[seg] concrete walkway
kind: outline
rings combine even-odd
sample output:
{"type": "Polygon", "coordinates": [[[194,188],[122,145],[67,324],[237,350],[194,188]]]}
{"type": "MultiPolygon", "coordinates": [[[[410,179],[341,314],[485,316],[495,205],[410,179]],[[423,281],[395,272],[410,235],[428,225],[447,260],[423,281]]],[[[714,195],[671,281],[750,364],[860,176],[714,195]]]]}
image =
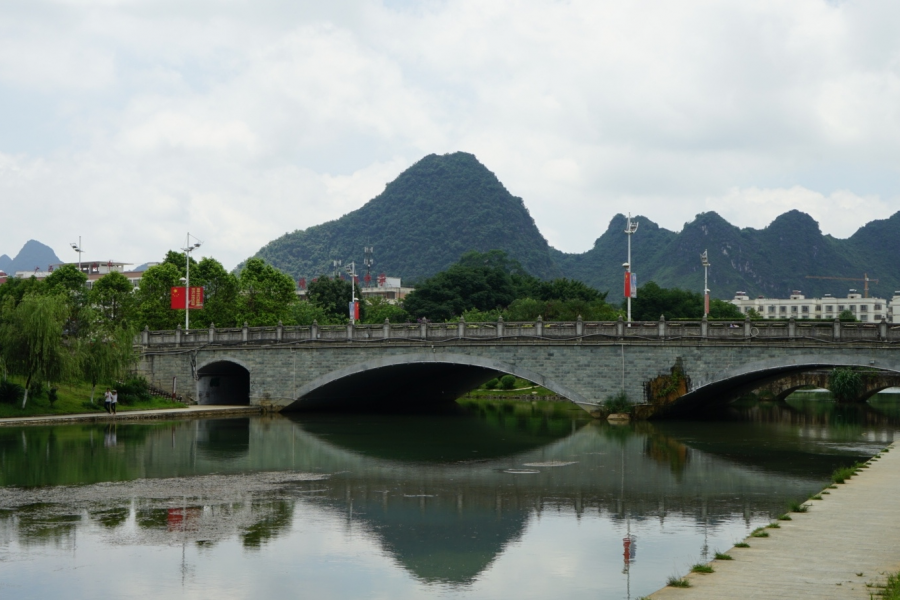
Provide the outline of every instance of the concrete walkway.
{"type": "Polygon", "coordinates": [[[687,575],[691,588],[663,588],[650,596],[653,600],[804,599],[869,599],[878,592],[878,588],[868,586],[882,583],[888,574],[900,571],[900,448],[893,444],[880,458],[869,462],[870,467],[823,496],[823,501],[811,500],[807,502],[811,507],[807,513],[791,513],[792,521],[779,521],[780,529],[767,529],[769,538],[746,538],[750,548],[733,548],[727,552],[735,560],[710,562],[716,573],[687,575]]]}
{"type": "Polygon", "coordinates": [[[52,425],[59,424],[120,422],[157,419],[200,418],[241,415],[252,415],[261,413],[261,408],[257,406],[221,405],[190,405],[183,408],[173,408],[146,410],[120,411],[115,415],[111,415],[104,412],[61,415],[50,415],[6,418],[0,418],[0,426],[52,425]]]}

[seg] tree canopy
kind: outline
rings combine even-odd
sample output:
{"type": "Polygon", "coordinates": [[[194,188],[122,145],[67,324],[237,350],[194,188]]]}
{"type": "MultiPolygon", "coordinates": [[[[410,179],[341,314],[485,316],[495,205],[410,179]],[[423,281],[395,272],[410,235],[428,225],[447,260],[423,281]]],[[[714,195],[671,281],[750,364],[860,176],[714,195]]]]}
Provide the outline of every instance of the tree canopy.
{"type": "MultiPolygon", "coordinates": [[[[637,298],[632,299],[632,320],[647,321],[658,320],[662,315],[667,319],[701,319],[704,311],[704,297],[698,293],[675,288],[663,288],[651,281],[638,288],[637,298]]],[[[728,302],[716,299],[711,299],[709,317],[720,319],[742,319],[745,317],[736,306],[728,302]]],[[[623,309],[626,301],[623,301],[623,309]]]]}

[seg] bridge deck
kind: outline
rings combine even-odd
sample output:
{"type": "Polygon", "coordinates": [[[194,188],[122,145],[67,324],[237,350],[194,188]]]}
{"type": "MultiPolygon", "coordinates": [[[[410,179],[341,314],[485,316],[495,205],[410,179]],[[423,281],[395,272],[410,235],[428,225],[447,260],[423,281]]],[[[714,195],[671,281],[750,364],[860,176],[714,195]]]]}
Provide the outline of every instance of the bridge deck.
{"type": "Polygon", "coordinates": [[[900,504],[896,501],[900,494],[900,448],[893,444],[890,451],[837,489],[831,489],[822,501],[811,500],[809,512],[802,514],[792,513],[792,521],[780,522],[780,529],[768,529],[770,538],[747,538],[750,548],[733,548],[727,551],[735,560],[711,562],[716,573],[687,575],[691,588],[663,588],[650,596],[653,600],[762,599],[793,600],[806,598],[825,599],[868,599],[878,591],[876,587],[868,588],[866,583],[876,585],[884,581],[885,574],[900,571],[900,504]]]}

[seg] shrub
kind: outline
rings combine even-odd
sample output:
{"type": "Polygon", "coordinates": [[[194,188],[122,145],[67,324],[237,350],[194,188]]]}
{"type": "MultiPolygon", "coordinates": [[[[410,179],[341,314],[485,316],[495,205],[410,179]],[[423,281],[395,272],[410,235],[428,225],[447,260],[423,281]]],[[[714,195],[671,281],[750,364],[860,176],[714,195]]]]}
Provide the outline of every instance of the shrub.
{"type": "Polygon", "coordinates": [[[499,379],[500,388],[504,390],[512,390],[515,386],[516,380],[515,376],[511,375],[505,375],[499,379]]]}
{"type": "Polygon", "coordinates": [[[833,370],[829,377],[828,386],[829,390],[837,401],[852,401],[857,399],[861,393],[863,384],[862,379],[859,373],[851,369],[843,368],[839,368],[833,370]]]}
{"type": "Polygon", "coordinates": [[[116,389],[118,393],[118,401],[124,405],[132,405],[139,402],[149,402],[151,399],[148,382],[142,377],[134,377],[118,384],[116,389]]]}
{"type": "Polygon", "coordinates": [[[629,401],[626,393],[623,391],[615,395],[609,397],[603,402],[603,406],[611,413],[626,413],[631,411],[632,405],[629,401]]]}
{"type": "Polygon", "coordinates": [[[0,403],[11,404],[18,403],[22,398],[25,391],[24,387],[8,380],[2,380],[0,383],[0,403]]]}
{"type": "Polygon", "coordinates": [[[484,388],[488,390],[492,390],[496,388],[499,384],[499,379],[495,378],[488,381],[484,384],[484,388]]]}

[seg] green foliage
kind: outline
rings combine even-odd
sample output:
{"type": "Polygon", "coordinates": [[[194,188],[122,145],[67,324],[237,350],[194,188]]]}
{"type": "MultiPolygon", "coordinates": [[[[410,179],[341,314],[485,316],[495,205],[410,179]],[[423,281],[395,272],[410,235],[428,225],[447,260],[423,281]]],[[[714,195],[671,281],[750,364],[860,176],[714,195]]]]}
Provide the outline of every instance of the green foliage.
{"type": "Polygon", "coordinates": [[[840,467],[833,472],[831,478],[834,483],[842,484],[856,474],[859,468],[859,463],[855,463],[854,465],[845,467],[840,467]]]}
{"type": "Polygon", "coordinates": [[[0,380],[0,403],[9,404],[15,404],[22,400],[25,392],[24,387],[6,379],[0,380]]]}
{"type": "Polygon", "coordinates": [[[500,382],[499,379],[495,378],[486,382],[483,387],[488,390],[493,390],[497,388],[500,382]]]}
{"type": "Polygon", "coordinates": [[[900,600],[900,574],[894,573],[895,574],[890,574],[884,584],[883,588],[880,592],[879,597],[884,600],[900,600]]]}
{"type": "Polygon", "coordinates": [[[112,272],[102,277],[94,283],[88,295],[89,301],[96,314],[106,329],[128,329],[136,327],[135,321],[137,306],[135,301],[134,286],[125,276],[117,272],[112,272]]]}
{"type": "Polygon", "coordinates": [[[240,293],[238,300],[238,321],[246,322],[251,326],[274,326],[280,322],[289,322],[292,311],[292,306],[297,300],[294,282],[292,278],[256,257],[247,261],[239,275],[240,293]]]}
{"type": "Polygon", "coordinates": [[[611,413],[628,413],[632,410],[633,406],[628,397],[626,392],[623,391],[608,397],[603,401],[604,408],[611,413]]]}
{"type": "Polygon", "coordinates": [[[502,376],[499,380],[499,385],[500,389],[505,390],[510,390],[514,388],[516,381],[516,377],[512,375],[507,374],[502,376]]]}
{"type": "Polygon", "coordinates": [[[149,391],[149,385],[146,379],[138,376],[117,384],[116,389],[118,393],[118,402],[127,406],[150,401],[152,397],[149,391]]]}
{"type": "MultiPolygon", "coordinates": [[[[344,323],[349,322],[349,305],[353,296],[353,289],[350,282],[339,277],[335,278],[330,278],[322,276],[312,281],[307,285],[309,302],[323,310],[329,315],[328,320],[333,322],[344,323]]],[[[366,302],[360,302],[360,322],[366,322],[366,302]]],[[[357,301],[361,298],[361,293],[357,284],[355,289],[357,301]]]]}
{"type": "MultiPolygon", "coordinates": [[[[394,304],[383,298],[376,296],[365,299],[365,317],[361,322],[372,324],[384,323],[385,319],[392,323],[403,323],[409,321],[409,314],[401,306],[394,304]]],[[[363,311],[360,312],[362,317],[363,311]]]]}
{"type": "Polygon", "coordinates": [[[697,563],[691,567],[691,571],[695,573],[708,574],[713,573],[714,569],[710,565],[701,563],[697,563]]]}
{"type": "Polygon", "coordinates": [[[205,328],[212,324],[221,327],[233,327],[242,325],[239,314],[240,283],[235,275],[225,270],[221,263],[212,258],[203,257],[196,266],[191,266],[191,285],[203,286],[204,290],[204,306],[202,310],[191,310],[191,326],[205,328]]]}
{"type": "Polygon", "coordinates": [[[857,322],[857,318],[854,315],[850,310],[844,310],[837,317],[839,321],[844,322],[857,322]]]}
{"type": "Polygon", "coordinates": [[[829,374],[828,388],[836,400],[841,401],[852,401],[857,399],[861,394],[863,387],[862,377],[859,372],[848,368],[836,368],[829,374]]]}
{"type": "Polygon", "coordinates": [[[348,318],[334,314],[308,300],[298,300],[292,307],[292,314],[291,321],[297,325],[311,325],[314,321],[321,325],[332,325],[346,323],[348,318]]]}
{"type": "Polygon", "coordinates": [[[151,267],[144,272],[136,299],[138,306],[138,324],[141,329],[145,326],[152,330],[159,330],[174,329],[179,323],[184,324],[184,310],[171,310],[171,287],[184,286],[180,280],[183,275],[183,270],[170,263],[163,263],[151,267]]]}
{"type": "Polygon", "coordinates": [[[667,586],[671,587],[682,588],[687,588],[692,586],[689,581],[685,579],[676,577],[674,576],[670,576],[667,581],[667,586]]]}
{"type": "MultiPolygon", "coordinates": [[[[637,298],[632,299],[632,319],[639,321],[651,321],[658,320],[662,314],[668,319],[702,319],[704,308],[704,299],[701,293],[674,288],[670,289],[662,288],[656,283],[651,281],[638,288],[637,298]]],[[[711,299],[709,318],[718,319],[730,319],[743,320],[744,316],[736,306],[726,301],[711,299]]]]}

